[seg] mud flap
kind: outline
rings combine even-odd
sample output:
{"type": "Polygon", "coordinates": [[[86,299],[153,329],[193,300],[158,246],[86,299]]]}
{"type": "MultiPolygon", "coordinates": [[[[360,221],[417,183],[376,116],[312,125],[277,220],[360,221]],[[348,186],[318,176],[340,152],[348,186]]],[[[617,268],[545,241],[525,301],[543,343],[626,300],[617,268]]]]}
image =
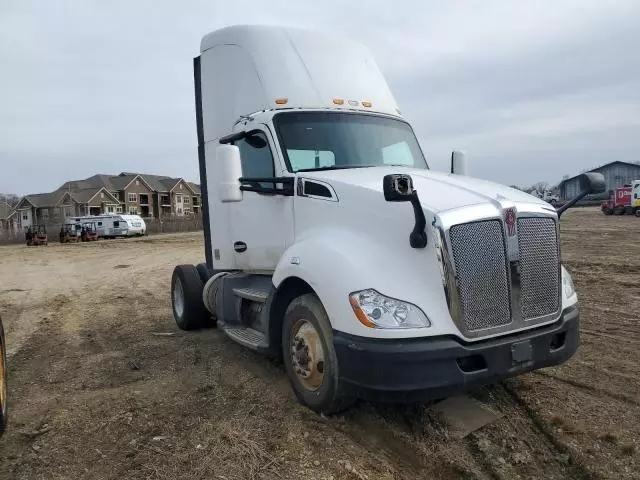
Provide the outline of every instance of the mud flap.
{"type": "Polygon", "coordinates": [[[434,405],[431,410],[440,415],[449,428],[449,435],[455,439],[461,439],[473,432],[499,419],[502,415],[494,411],[481,402],[466,395],[462,395],[448,398],[434,405]]]}

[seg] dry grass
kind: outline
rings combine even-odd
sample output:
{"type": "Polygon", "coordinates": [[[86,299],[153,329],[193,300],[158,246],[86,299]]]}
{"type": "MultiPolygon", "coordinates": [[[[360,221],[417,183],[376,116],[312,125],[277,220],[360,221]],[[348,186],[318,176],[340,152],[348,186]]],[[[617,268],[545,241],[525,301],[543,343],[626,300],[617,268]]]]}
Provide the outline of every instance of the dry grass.
{"type": "Polygon", "coordinates": [[[463,440],[451,439],[447,426],[425,406],[359,404],[343,415],[325,419],[298,405],[281,367],[232,343],[219,331],[179,332],[170,314],[169,282],[174,264],[202,262],[202,234],[158,235],[141,239],[29,249],[21,245],[0,248],[0,307],[7,332],[12,407],[10,428],[0,442],[0,479],[152,479],[223,480],[256,479],[353,480],[360,476],[373,480],[485,478],[543,478],[551,480],[587,478],[633,479],[640,470],[640,423],[639,331],[636,312],[640,310],[637,276],[640,271],[640,223],[635,218],[609,217],[582,209],[565,214],[562,226],[563,256],[571,268],[581,301],[582,343],[577,355],[565,365],[545,370],[546,375],[526,375],[509,384],[518,392],[518,402],[502,385],[473,393],[503,417],[463,440]]]}
{"type": "Polygon", "coordinates": [[[615,433],[611,432],[607,432],[598,437],[600,440],[613,444],[619,443],[618,442],[618,437],[615,433]]]}
{"type": "Polygon", "coordinates": [[[620,445],[620,449],[623,454],[626,455],[630,456],[635,454],[636,448],[635,444],[632,442],[625,442],[620,445]]]}

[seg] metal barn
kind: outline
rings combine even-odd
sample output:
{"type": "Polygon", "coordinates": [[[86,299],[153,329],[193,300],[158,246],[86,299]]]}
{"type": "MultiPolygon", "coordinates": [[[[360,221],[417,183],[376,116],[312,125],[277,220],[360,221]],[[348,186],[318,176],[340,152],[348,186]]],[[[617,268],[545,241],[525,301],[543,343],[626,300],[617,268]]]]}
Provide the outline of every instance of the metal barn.
{"type": "MultiPolygon", "coordinates": [[[[619,187],[625,184],[629,184],[634,180],[640,179],[640,164],[631,163],[619,161],[614,161],[589,171],[602,173],[604,175],[606,184],[606,192],[598,197],[608,198],[609,191],[619,187]]],[[[579,175],[561,181],[560,188],[560,196],[563,201],[568,200],[574,197],[579,193],[580,187],[578,179],[579,175]]]]}

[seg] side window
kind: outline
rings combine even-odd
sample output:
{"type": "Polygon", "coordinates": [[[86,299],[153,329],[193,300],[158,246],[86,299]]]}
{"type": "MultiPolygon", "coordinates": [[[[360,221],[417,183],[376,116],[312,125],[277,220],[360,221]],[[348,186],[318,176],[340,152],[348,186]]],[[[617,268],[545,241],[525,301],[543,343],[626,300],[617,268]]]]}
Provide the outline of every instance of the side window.
{"type": "MultiPolygon", "coordinates": [[[[239,147],[240,151],[243,173],[243,177],[251,177],[255,178],[262,177],[274,177],[274,163],[273,158],[266,135],[262,132],[257,131],[252,133],[247,137],[234,143],[239,147]]],[[[272,186],[269,184],[263,184],[267,187],[272,186]]]]}
{"type": "Polygon", "coordinates": [[[114,228],[119,228],[119,221],[114,221],[113,226],[114,224],[114,228]]]}

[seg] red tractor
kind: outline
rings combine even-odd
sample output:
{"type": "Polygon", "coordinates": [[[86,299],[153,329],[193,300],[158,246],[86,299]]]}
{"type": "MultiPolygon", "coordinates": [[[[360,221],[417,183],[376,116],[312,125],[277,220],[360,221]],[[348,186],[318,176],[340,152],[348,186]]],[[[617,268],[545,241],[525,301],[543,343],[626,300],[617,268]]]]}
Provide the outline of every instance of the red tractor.
{"type": "Polygon", "coordinates": [[[34,225],[29,227],[25,233],[25,237],[27,246],[35,246],[48,245],[48,238],[45,225],[34,225]]]}
{"type": "Polygon", "coordinates": [[[612,191],[611,198],[602,202],[601,207],[602,210],[605,215],[616,215],[633,214],[633,208],[631,204],[632,194],[632,185],[624,185],[612,191]]]}
{"type": "Polygon", "coordinates": [[[97,241],[99,237],[97,229],[96,222],[83,222],[81,230],[81,239],[83,242],[92,241],[97,241]]]}

